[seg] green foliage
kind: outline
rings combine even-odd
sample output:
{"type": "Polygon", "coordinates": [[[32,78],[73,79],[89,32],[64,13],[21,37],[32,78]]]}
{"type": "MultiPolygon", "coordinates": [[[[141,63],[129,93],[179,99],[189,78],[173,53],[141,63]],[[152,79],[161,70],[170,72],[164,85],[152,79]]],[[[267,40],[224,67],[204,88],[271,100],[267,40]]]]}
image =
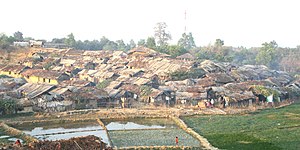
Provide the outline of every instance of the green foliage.
{"type": "Polygon", "coordinates": [[[194,39],[191,32],[187,35],[186,33],[183,33],[181,38],[180,38],[178,42],[178,46],[182,47],[186,50],[189,50],[196,47],[196,45],[194,41],[194,39]]]}
{"type": "Polygon", "coordinates": [[[267,97],[273,94],[273,96],[274,100],[278,101],[279,100],[278,96],[279,98],[279,92],[276,90],[269,88],[268,88],[264,86],[258,85],[255,85],[251,86],[251,87],[253,91],[253,93],[258,94],[260,94],[266,97],[267,97]]]}
{"type": "Polygon", "coordinates": [[[72,33],[68,35],[64,42],[67,46],[72,47],[74,48],[76,45],[76,41],[74,36],[73,33],[72,33]]]}
{"type": "Polygon", "coordinates": [[[8,49],[13,42],[14,42],[14,38],[10,36],[9,38],[8,36],[4,34],[0,34],[0,49],[8,49]]]}
{"type": "Polygon", "coordinates": [[[152,92],[152,87],[147,85],[142,85],[140,88],[141,93],[140,93],[142,97],[144,97],[149,96],[152,92]]]}
{"type": "Polygon", "coordinates": [[[222,47],[224,45],[224,41],[220,39],[216,39],[216,40],[214,44],[215,47],[222,47]]]}
{"type": "Polygon", "coordinates": [[[156,25],[156,27],[154,27],[154,36],[157,41],[157,45],[161,47],[163,47],[168,44],[168,41],[172,39],[171,36],[171,34],[166,30],[167,28],[167,24],[164,22],[158,22],[156,25]]]}
{"type": "Polygon", "coordinates": [[[167,49],[166,53],[170,55],[172,56],[170,57],[174,57],[187,53],[187,51],[184,47],[177,45],[168,45],[166,49],[167,49]]]}
{"type": "Polygon", "coordinates": [[[244,65],[249,64],[253,65],[257,63],[256,62],[255,59],[257,54],[255,50],[248,49],[243,47],[241,47],[242,50],[234,52],[233,55],[233,61],[232,63],[240,65],[244,65]]]}
{"type": "Polygon", "coordinates": [[[170,76],[171,80],[183,80],[191,78],[198,78],[202,77],[205,73],[206,72],[202,69],[198,68],[194,68],[189,71],[177,71],[170,73],[169,74],[169,78],[170,76]]]}
{"type": "Polygon", "coordinates": [[[6,100],[7,99],[4,99],[0,100],[0,113],[1,111],[3,115],[9,114],[13,114],[17,112],[17,110],[22,110],[22,107],[15,102],[17,101],[12,99],[6,100]]]}
{"type": "Polygon", "coordinates": [[[146,44],[145,39],[140,39],[137,44],[139,46],[146,46],[146,44]]]}
{"type": "Polygon", "coordinates": [[[187,117],[182,118],[187,125],[201,135],[207,138],[210,143],[216,147],[220,149],[240,150],[243,149],[285,149],[294,150],[299,149],[300,145],[300,137],[299,122],[300,108],[299,110],[300,103],[278,109],[269,109],[263,110],[252,114],[240,115],[242,114],[232,115],[206,115],[187,117]]]}
{"type": "Polygon", "coordinates": [[[101,82],[100,82],[95,86],[99,89],[103,89],[107,87],[111,82],[113,80],[109,79],[107,80],[105,80],[101,82]]]}
{"type": "Polygon", "coordinates": [[[272,41],[268,43],[266,42],[261,45],[264,47],[261,47],[259,52],[256,57],[256,63],[261,65],[265,65],[274,69],[275,68],[278,66],[278,60],[276,56],[276,50],[278,47],[277,43],[274,41],[272,41]]]}
{"type": "MultiPolygon", "coordinates": [[[[176,146],[175,141],[175,136],[179,137],[179,146],[191,146],[198,147],[200,146],[199,141],[198,141],[190,135],[181,129],[175,128],[164,128],[166,129],[162,129],[148,130],[147,129],[141,130],[135,130],[109,131],[109,134],[113,144],[118,147],[140,146],[154,146],[152,145],[159,146],[176,146]]],[[[152,147],[151,150],[153,150],[152,147]]]]}
{"type": "Polygon", "coordinates": [[[128,49],[132,49],[136,47],[136,45],[133,39],[131,39],[129,43],[129,47],[131,47],[128,49]]]}
{"type": "Polygon", "coordinates": [[[104,45],[103,50],[118,50],[118,44],[116,42],[112,41],[109,41],[104,45]]]}
{"type": "Polygon", "coordinates": [[[13,34],[13,35],[16,41],[20,41],[18,42],[24,41],[23,34],[22,32],[18,31],[13,34]]]}
{"type": "Polygon", "coordinates": [[[149,37],[147,38],[146,47],[147,47],[151,49],[155,49],[154,50],[156,49],[156,45],[155,38],[153,37],[149,37]]]}
{"type": "Polygon", "coordinates": [[[117,40],[116,42],[118,46],[117,45],[117,50],[127,51],[128,50],[126,45],[123,40],[117,40]]]}

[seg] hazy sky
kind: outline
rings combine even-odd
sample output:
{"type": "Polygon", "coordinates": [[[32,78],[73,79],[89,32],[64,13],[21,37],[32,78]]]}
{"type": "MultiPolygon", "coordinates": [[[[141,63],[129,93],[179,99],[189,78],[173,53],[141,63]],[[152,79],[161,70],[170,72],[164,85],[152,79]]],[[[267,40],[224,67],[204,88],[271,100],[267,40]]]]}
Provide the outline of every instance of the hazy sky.
{"type": "Polygon", "coordinates": [[[157,22],[166,22],[168,28],[173,38],[172,43],[176,43],[184,31],[185,24],[188,32],[192,32],[197,46],[203,46],[213,42],[218,38],[224,40],[225,45],[254,47],[259,46],[264,42],[268,42],[274,39],[281,47],[295,47],[300,44],[300,1],[296,0],[0,0],[1,7],[0,12],[1,16],[0,31],[12,36],[15,31],[21,31],[26,36],[42,39],[50,40],[55,37],[59,38],[66,37],[70,32],[74,33],[76,40],[87,40],[100,39],[103,35],[112,40],[123,39],[126,43],[132,38],[136,42],[140,39],[149,37],[154,35],[154,28],[157,22]],[[185,9],[187,13],[187,18],[185,23],[184,15],[185,9]]]}

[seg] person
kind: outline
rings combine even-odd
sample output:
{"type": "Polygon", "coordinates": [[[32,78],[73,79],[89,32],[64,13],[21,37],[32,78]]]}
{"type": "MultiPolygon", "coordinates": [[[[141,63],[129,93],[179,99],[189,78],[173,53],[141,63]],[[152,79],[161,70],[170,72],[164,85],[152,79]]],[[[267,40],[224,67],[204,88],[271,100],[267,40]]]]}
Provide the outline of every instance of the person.
{"type": "Polygon", "coordinates": [[[225,107],[226,109],[226,102],[224,97],[222,95],[221,97],[221,103],[224,109],[225,107]]]}
{"type": "Polygon", "coordinates": [[[21,147],[22,146],[20,140],[18,138],[15,143],[18,147],[21,147]]]}
{"type": "Polygon", "coordinates": [[[59,141],[56,146],[55,150],[61,150],[61,145],[59,141]]]}
{"type": "Polygon", "coordinates": [[[211,102],[211,108],[215,107],[214,106],[214,99],[211,99],[210,104],[211,102]]]}
{"type": "Polygon", "coordinates": [[[176,146],[178,146],[179,140],[177,136],[176,136],[175,140],[176,146]]]}

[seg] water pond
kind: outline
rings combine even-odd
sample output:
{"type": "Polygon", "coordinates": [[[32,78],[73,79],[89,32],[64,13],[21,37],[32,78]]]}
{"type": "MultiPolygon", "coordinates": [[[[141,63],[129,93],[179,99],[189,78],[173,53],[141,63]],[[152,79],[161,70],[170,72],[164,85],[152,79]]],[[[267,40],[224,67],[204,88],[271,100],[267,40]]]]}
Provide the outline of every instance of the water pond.
{"type": "Polygon", "coordinates": [[[48,123],[28,124],[19,125],[14,127],[23,131],[28,134],[37,138],[41,140],[50,140],[69,139],[73,137],[85,136],[90,135],[94,135],[100,137],[104,142],[117,147],[142,146],[175,146],[175,136],[179,137],[179,145],[186,146],[192,146],[199,147],[200,145],[199,141],[198,141],[190,135],[185,132],[176,125],[172,120],[166,119],[137,119],[115,120],[107,119],[109,120],[102,120],[108,131],[108,136],[105,130],[98,124],[96,120],[81,122],[48,123]]]}

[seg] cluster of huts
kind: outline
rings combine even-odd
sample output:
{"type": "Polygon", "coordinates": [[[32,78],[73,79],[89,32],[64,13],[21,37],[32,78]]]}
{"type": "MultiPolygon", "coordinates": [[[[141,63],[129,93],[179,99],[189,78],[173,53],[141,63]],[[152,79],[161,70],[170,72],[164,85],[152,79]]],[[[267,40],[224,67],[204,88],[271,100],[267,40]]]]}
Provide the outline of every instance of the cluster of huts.
{"type": "Polygon", "coordinates": [[[264,66],[256,66],[250,65],[238,66],[228,63],[219,63],[208,60],[202,61],[196,61],[193,55],[187,53],[176,58],[172,58],[168,55],[160,53],[148,48],[142,47],[137,47],[128,52],[103,50],[99,51],[88,51],[68,49],[42,49],[39,51],[29,53],[27,58],[19,61],[19,64],[9,65],[0,65],[0,99],[17,99],[20,104],[24,106],[24,111],[62,111],[76,109],[123,107],[141,107],[148,104],[159,106],[190,105],[197,105],[203,101],[213,99],[218,103],[221,97],[226,97],[228,101],[229,106],[246,106],[251,105],[256,102],[266,101],[266,97],[272,94],[277,101],[291,98],[291,95],[300,91],[300,80],[295,79],[286,73],[279,71],[271,70],[264,66]],[[201,70],[200,72],[196,72],[197,76],[188,76],[184,79],[180,80],[173,80],[174,72],[181,72],[186,74],[195,70],[201,70]],[[262,89],[256,87],[263,87],[267,92],[262,91],[262,89]]]}

